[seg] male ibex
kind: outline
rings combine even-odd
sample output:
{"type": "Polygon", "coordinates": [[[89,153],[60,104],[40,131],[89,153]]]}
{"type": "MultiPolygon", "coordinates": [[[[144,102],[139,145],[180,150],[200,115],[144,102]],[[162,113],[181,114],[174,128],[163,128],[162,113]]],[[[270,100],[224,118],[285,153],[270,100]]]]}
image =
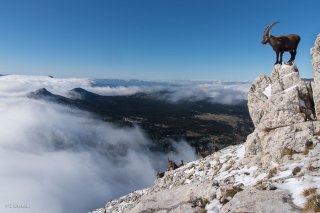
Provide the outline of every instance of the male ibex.
{"type": "Polygon", "coordinates": [[[295,34],[291,34],[286,36],[273,36],[269,33],[272,27],[279,22],[274,22],[267,26],[263,34],[263,38],[262,43],[264,45],[268,43],[272,46],[273,49],[276,53],[276,60],[275,64],[282,64],[282,58],[283,54],[285,51],[289,51],[291,55],[290,59],[288,62],[290,65],[295,59],[295,57],[297,52],[297,48],[300,41],[300,36],[295,34]],[[280,55],[280,62],[279,59],[279,53],[280,55]]]}

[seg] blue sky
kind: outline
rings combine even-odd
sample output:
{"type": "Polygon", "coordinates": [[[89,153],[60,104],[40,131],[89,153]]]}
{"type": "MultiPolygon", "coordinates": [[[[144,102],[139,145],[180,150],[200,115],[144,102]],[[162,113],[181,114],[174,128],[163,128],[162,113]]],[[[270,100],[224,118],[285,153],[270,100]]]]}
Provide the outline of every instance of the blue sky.
{"type": "MultiPolygon", "coordinates": [[[[79,77],[164,80],[172,79],[179,80],[254,80],[259,73],[268,73],[272,70],[275,59],[275,54],[270,46],[263,46],[261,42],[263,29],[270,23],[274,21],[282,22],[273,28],[271,34],[276,35],[296,33],[302,37],[298,50],[296,61],[302,77],[312,77],[312,71],[310,63],[310,50],[318,33],[320,33],[320,2],[315,0],[303,1],[284,1],[224,0],[218,1],[198,0],[27,0],[0,0],[0,73],[17,74],[50,75],[60,77],[79,77]]],[[[285,54],[285,59],[288,60],[290,54],[285,54]]]]}

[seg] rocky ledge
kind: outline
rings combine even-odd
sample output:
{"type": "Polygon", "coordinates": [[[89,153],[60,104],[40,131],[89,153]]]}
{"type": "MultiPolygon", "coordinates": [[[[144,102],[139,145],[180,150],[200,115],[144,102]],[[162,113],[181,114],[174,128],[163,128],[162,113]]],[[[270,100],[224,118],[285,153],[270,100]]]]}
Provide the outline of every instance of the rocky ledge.
{"type": "Polygon", "coordinates": [[[246,142],[242,145],[228,147],[204,158],[187,164],[173,171],[167,171],[163,177],[157,179],[151,188],[134,192],[115,200],[108,202],[105,207],[94,211],[95,213],[120,212],[230,212],[320,212],[320,77],[320,33],[312,50],[312,63],[315,74],[314,82],[301,79],[296,65],[276,65],[270,76],[260,75],[253,83],[248,95],[248,103],[249,111],[255,127],[254,132],[248,136],[246,142]]]}

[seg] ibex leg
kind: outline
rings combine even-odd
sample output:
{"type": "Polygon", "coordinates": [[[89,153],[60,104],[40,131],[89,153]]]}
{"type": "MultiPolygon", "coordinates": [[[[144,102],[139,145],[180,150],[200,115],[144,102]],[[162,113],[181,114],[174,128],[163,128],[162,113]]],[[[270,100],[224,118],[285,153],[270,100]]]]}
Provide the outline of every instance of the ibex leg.
{"type": "Polygon", "coordinates": [[[297,50],[295,48],[294,51],[293,60],[291,61],[294,61],[297,53],[297,50]]]}
{"type": "Polygon", "coordinates": [[[276,52],[276,60],[275,65],[278,64],[279,52],[276,52]]]}
{"type": "Polygon", "coordinates": [[[295,51],[293,50],[291,51],[290,52],[291,56],[289,61],[287,62],[289,63],[293,61],[294,61],[295,57],[295,51]]]}
{"type": "Polygon", "coordinates": [[[282,64],[283,53],[285,52],[280,52],[280,59],[279,64],[282,64]]]}

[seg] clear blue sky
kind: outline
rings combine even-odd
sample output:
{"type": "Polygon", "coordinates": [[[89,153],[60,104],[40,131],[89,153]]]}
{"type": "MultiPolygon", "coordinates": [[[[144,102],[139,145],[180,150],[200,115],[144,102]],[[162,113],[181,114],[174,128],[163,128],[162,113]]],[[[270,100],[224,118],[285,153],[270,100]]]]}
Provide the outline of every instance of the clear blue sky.
{"type": "MultiPolygon", "coordinates": [[[[280,1],[272,0],[265,1],[251,0],[224,0],[218,1],[210,0],[6,0],[0,0],[0,73],[9,73],[43,75],[52,75],[60,77],[84,77],[134,79],[184,79],[251,80],[256,78],[259,73],[269,73],[273,67],[275,60],[275,55],[270,46],[263,46],[261,42],[263,29],[270,23],[274,21],[282,22],[271,30],[273,35],[296,33],[302,37],[298,52],[296,62],[303,77],[312,77],[309,49],[313,44],[315,37],[320,31],[320,0],[296,1],[284,0],[280,1]]],[[[285,59],[289,58],[287,53],[285,59]]]]}

